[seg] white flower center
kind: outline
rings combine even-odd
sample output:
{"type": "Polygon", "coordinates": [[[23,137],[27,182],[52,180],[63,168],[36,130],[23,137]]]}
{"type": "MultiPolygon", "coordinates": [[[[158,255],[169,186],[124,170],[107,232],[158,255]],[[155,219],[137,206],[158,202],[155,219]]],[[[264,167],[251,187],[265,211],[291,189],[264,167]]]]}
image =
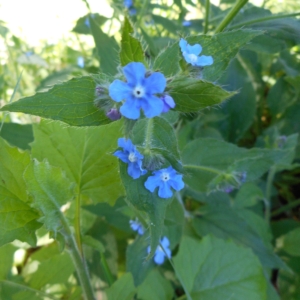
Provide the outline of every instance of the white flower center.
{"type": "Polygon", "coordinates": [[[137,98],[142,98],[144,96],[145,92],[143,87],[141,86],[136,86],[133,90],[133,95],[137,98]]]}
{"type": "Polygon", "coordinates": [[[198,58],[195,54],[189,54],[188,57],[190,58],[191,62],[192,63],[198,62],[197,61],[197,57],[198,58]]]}
{"type": "Polygon", "coordinates": [[[161,180],[166,181],[168,181],[170,178],[169,173],[163,172],[165,173],[162,173],[161,177],[160,175],[161,180]]]}
{"type": "Polygon", "coordinates": [[[128,157],[129,161],[132,162],[133,162],[137,161],[137,157],[136,157],[134,152],[131,152],[128,157]]]}

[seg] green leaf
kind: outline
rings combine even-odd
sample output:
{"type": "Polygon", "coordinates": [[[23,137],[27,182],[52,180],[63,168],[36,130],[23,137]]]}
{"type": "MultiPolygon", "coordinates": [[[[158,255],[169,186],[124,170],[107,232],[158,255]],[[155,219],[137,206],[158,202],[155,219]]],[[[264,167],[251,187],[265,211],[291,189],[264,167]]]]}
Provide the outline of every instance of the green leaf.
{"type": "Polygon", "coordinates": [[[26,182],[28,192],[33,198],[33,205],[42,212],[43,216],[40,220],[49,231],[53,231],[55,233],[62,228],[62,217],[61,206],[72,200],[74,196],[73,185],[62,173],[61,169],[50,166],[47,161],[41,162],[41,163],[34,159],[31,164],[27,168],[24,174],[24,178],[26,182]]]}
{"type": "Polygon", "coordinates": [[[106,202],[113,204],[119,196],[123,195],[123,190],[118,171],[118,165],[117,160],[112,154],[117,147],[117,140],[121,135],[122,122],[118,121],[105,126],[80,128],[74,127],[67,127],[58,122],[41,121],[40,125],[34,125],[34,132],[35,140],[32,146],[32,155],[39,160],[47,159],[51,165],[62,168],[66,173],[67,177],[76,184],[76,195],[80,194],[90,197],[94,203],[101,202],[106,202]]]}
{"type": "MultiPolygon", "coordinates": [[[[184,168],[188,174],[185,178],[185,182],[192,188],[201,192],[205,192],[210,188],[217,188],[214,186],[209,186],[209,184],[216,183],[216,179],[220,178],[224,173],[229,174],[235,171],[247,173],[246,181],[252,181],[261,177],[273,164],[287,162],[293,158],[294,149],[276,149],[272,150],[255,148],[250,149],[240,148],[232,144],[217,139],[205,138],[199,138],[188,144],[184,149],[182,155],[182,159],[184,168]]],[[[290,136],[289,139],[294,139],[294,136],[290,136]]]]}
{"type": "Polygon", "coordinates": [[[201,237],[210,234],[212,234],[219,238],[226,239],[230,238],[238,244],[251,248],[261,261],[262,265],[271,268],[285,268],[285,264],[276,256],[269,241],[264,240],[260,237],[265,233],[259,234],[257,233],[258,227],[250,223],[251,219],[248,214],[244,220],[243,215],[231,208],[229,200],[225,202],[225,200],[219,197],[225,194],[217,192],[210,195],[209,198],[208,205],[203,206],[200,212],[200,216],[194,219],[192,223],[197,234],[201,237]]]}
{"type": "Polygon", "coordinates": [[[145,279],[154,266],[153,260],[146,260],[147,254],[147,249],[149,245],[148,236],[147,238],[147,233],[142,236],[137,236],[134,242],[127,247],[126,258],[126,270],[132,274],[134,281],[135,286],[140,285],[145,279]]]}
{"type": "Polygon", "coordinates": [[[70,257],[67,253],[65,253],[58,255],[51,257],[51,258],[40,263],[38,268],[36,272],[35,271],[29,281],[29,284],[31,287],[39,290],[46,285],[61,284],[66,283],[69,278],[74,271],[75,270],[72,261],[70,257]]]}
{"type": "Polygon", "coordinates": [[[239,49],[245,45],[251,40],[258,35],[262,33],[261,31],[247,30],[238,30],[234,31],[220,33],[212,36],[203,35],[195,36],[191,36],[186,38],[187,42],[192,45],[197,44],[197,43],[201,45],[203,50],[200,55],[205,55],[212,56],[214,61],[212,65],[204,67],[202,73],[203,79],[210,81],[216,81],[220,77],[236,54],[238,53],[239,49]]]}
{"type": "Polygon", "coordinates": [[[220,87],[208,82],[203,81],[199,79],[181,76],[176,78],[169,83],[167,87],[167,91],[171,96],[174,100],[176,104],[175,110],[183,112],[197,112],[202,109],[208,106],[212,106],[218,104],[236,94],[232,92],[227,92],[220,87]]]}
{"type": "Polygon", "coordinates": [[[15,123],[4,123],[2,129],[0,133],[0,136],[3,138],[13,146],[17,147],[23,150],[27,150],[31,148],[29,144],[33,141],[33,134],[32,125],[30,124],[23,125],[15,123]]]}
{"type": "Polygon", "coordinates": [[[105,74],[115,75],[117,71],[118,61],[118,55],[117,50],[118,52],[119,47],[114,37],[110,37],[102,31],[98,24],[90,17],[89,18],[92,33],[100,61],[100,68],[105,74]]]}
{"type": "Polygon", "coordinates": [[[231,241],[224,241],[212,236],[207,236],[200,242],[189,237],[184,237],[177,255],[174,259],[176,269],[191,294],[192,300],[222,300],[226,299],[235,300],[245,299],[249,300],[266,299],[266,283],[260,263],[250,250],[236,245],[231,241]]]}
{"type": "Polygon", "coordinates": [[[55,86],[47,92],[42,93],[38,93],[33,96],[23,98],[18,101],[8,104],[1,108],[1,111],[21,112],[55,120],[59,120],[74,126],[84,126],[101,125],[109,123],[110,121],[104,114],[104,112],[100,111],[94,106],[95,92],[96,84],[92,77],[86,76],[71,79],[71,80],[55,86]]]}
{"type": "Polygon", "coordinates": [[[161,25],[163,29],[173,33],[177,35],[177,31],[179,28],[178,29],[177,24],[168,18],[163,17],[158,15],[152,14],[153,21],[156,23],[161,25]]]}
{"type": "Polygon", "coordinates": [[[83,240],[83,244],[84,244],[91,247],[91,248],[95,249],[101,253],[104,253],[105,251],[105,249],[102,243],[96,239],[90,236],[84,236],[82,240],[83,240]]]}
{"type": "Polygon", "coordinates": [[[107,20],[107,18],[97,13],[92,13],[94,14],[89,14],[82,17],[78,19],[75,26],[72,30],[74,32],[81,34],[90,34],[91,32],[89,24],[90,24],[89,19],[90,16],[98,25],[103,25],[107,20]]]}
{"type": "Polygon", "coordinates": [[[180,58],[179,51],[179,46],[178,42],[177,42],[172,45],[167,47],[159,53],[154,62],[153,68],[155,71],[159,71],[161,72],[167,77],[175,75],[180,69],[179,62],[180,58]]]}
{"type": "Polygon", "coordinates": [[[174,295],[174,291],[170,282],[166,278],[162,276],[160,272],[156,269],[156,270],[151,271],[142,284],[138,287],[137,291],[138,299],[143,300],[172,300],[174,295]]]}
{"type": "Polygon", "coordinates": [[[293,256],[300,256],[300,228],[297,228],[289,232],[280,239],[281,241],[281,248],[287,253],[293,256]]]}
{"type": "MultiPolygon", "coordinates": [[[[14,258],[14,254],[17,249],[16,247],[10,244],[8,244],[1,247],[0,248],[0,255],[1,259],[0,270],[0,280],[2,280],[6,279],[11,272],[13,265],[14,258]]],[[[1,297],[1,293],[0,295],[1,297]]]]}
{"type": "Polygon", "coordinates": [[[37,212],[32,208],[26,191],[26,186],[22,174],[30,162],[29,154],[25,152],[21,152],[16,148],[9,146],[4,140],[0,138],[0,154],[1,158],[0,163],[0,193],[1,197],[0,204],[0,246],[10,242],[16,239],[27,242],[34,247],[36,242],[35,230],[41,226],[36,221],[39,216],[37,212]]]}
{"type": "Polygon", "coordinates": [[[132,276],[130,273],[126,273],[117,280],[110,288],[106,290],[108,300],[113,300],[120,299],[129,300],[133,299],[134,294],[136,289],[134,285],[132,276]]]}
{"type": "Polygon", "coordinates": [[[256,185],[252,183],[245,183],[238,192],[235,198],[234,203],[234,207],[238,208],[249,207],[253,206],[257,204],[258,200],[262,200],[264,197],[264,195],[261,189],[256,185]]]}
{"type": "Polygon", "coordinates": [[[133,27],[127,17],[125,17],[122,33],[121,45],[120,58],[121,66],[126,66],[128,63],[133,62],[140,62],[145,63],[144,56],[144,52],[141,44],[137,39],[132,36],[133,31],[134,33],[133,27]]]}

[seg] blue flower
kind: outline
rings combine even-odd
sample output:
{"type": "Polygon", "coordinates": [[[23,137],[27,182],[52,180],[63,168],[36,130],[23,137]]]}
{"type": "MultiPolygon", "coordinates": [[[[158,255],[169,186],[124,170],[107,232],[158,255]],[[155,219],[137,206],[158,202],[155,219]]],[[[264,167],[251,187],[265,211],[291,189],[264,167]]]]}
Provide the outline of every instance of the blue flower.
{"type": "MultiPolygon", "coordinates": [[[[169,258],[171,258],[171,250],[169,249],[170,243],[167,237],[163,237],[160,242],[161,245],[158,246],[156,250],[154,255],[154,259],[155,263],[159,265],[163,264],[164,261],[166,256],[169,258]]],[[[151,249],[150,246],[149,246],[147,250],[149,255],[151,249]]]]}
{"type": "Polygon", "coordinates": [[[86,26],[86,27],[90,28],[90,22],[88,17],[87,17],[84,22],[84,23],[86,26]]]}
{"type": "Polygon", "coordinates": [[[137,231],[139,235],[143,235],[144,233],[144,228],[142,224],[136,219],[137,220],[130,220],[130,228],[131,226],[132,230],[137,231]]]}
{"type": "Polygon", "coordinates": [[[81,56],[80,55],[77,59],[77,64],[80,68],[84,68],[85,63],[84,62],[84,58],[81,56]]]}
{"type": "Polygon", "coordinates": [[[197,56],[201,53],[202,49],[201,45],[197,44],[196,44],[192,46],[188,44],[186,40],[182,39],[181,39],[179,43],[181,50],[182,53],[187,63],[189,63],[193,66],[205,66],[213,64],[213,58],[210,56],[204,56],[206,55],[197,56]]]}
{"type": "Polygon", "coordinates": [[[124,2],[123,3],[126,8],[131,8],[129,7],[133,6],[133,1],[131,0],[124,0],[124,2]]]}
{"type": "Polygon", "coordinates": [[[191,26],[192,22],[191,24],[191,21],[188,20],[184,20],[182,23],[182,24],[184,27],[188,27],[191,26]]]}
{"type": "Polygon", "coordinates": [[[172,97],[167,94],[164,94],[161,98],[162,102],[163,100],[164,105],[162,113],[165,113],[169,111],[170,109],[175,107],[175,103],[172,97]]]}
{"type": "Polygon", "coordinates": [[[120,109],[121,114],[130,119],[138,119],[140,116],[140,109],[143,109],[144,113],[147,118],[151,118],[160,115],[163,109],[163,103],[160,99],[152,94],[163,93],[166,86],[166,80],[163,74],[158,72],[154,72],[149,77],[145,77],[146,68],[141,62],[131,62],[124,67],[123,70],[127,83],[117,79],[112,82],[109,87],[109,94],[112,99],[117,102],[124,100],[124,102],[120,109]]]}
{"type": "Polygon", "coordinates": [[[164,198],[168,198],[172,196],[173,194],[171,187],[175,190],[177,191],[181,190],[184,186],[184,182],[182,180],[182,175],[176,173],[176,172],[170,165],[170,167],[156,171],[153,172],[154,176],[149,176],[144,185],[150,192],[154,192],[157,186],[158,188],[158,193],[159,197],[164,198]]]}
{"type": "Polygon", "coordinates": [[[115,156],[122,160],[123,162],[128,164],[128,168],[127,170],[129,175],[134,179],[136,179],[143,175],[147,173],[147,171],[142,169],[142,160],[144,157],[136,148],[132,143],[130,139],[120,138],[118,140],[118,146],[123,148],[123,151],[119,150],[114,153],[114,157],[115,156]]]}

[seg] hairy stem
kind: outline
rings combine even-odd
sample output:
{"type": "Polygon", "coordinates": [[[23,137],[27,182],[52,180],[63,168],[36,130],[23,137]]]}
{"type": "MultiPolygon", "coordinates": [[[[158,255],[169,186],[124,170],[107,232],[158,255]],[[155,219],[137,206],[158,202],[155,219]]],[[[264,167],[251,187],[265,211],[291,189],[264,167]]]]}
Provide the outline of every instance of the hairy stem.
{"type": "Polygon", "coordinates": [[[206,0],[205,5],[205,18],[204,29],[204,33],[205,35],[208,31],[209,22],[210,8],[210,0],[206,0]]]}
{"type": "Polygon", "coordinates": [[[235,4],[223,20],[216,29],[215,32],[216,33],[222,32],[232,20],[238,13],[243,6],[249,1],[247,0],[237,0],[237,2],[235,4]]]}
{"type": "Polygon", "coordinates": [[[74,219],[75,236],[76,242],[81,256],[83,256],[83,252],[81,238],[80,220],[81,214],[81,204],[80,193],[77,194],[75,205],[76,205],[75,210],[75,221],[74,219]]]}
{"type": "Polygon", "coordinates": [[[91,284],[89,275],[86,264],[80,253],[78,246],[66,220],[63,214],[61,214],[61,220],[63,229],[62,229],[61,233],[63,234],[67,248],[70,254],[74,264],[77,274],[79,278],[80,284],[82,288],[83,294],[85,300],[95,300],[94,294],[93,291],[91,284]]]}

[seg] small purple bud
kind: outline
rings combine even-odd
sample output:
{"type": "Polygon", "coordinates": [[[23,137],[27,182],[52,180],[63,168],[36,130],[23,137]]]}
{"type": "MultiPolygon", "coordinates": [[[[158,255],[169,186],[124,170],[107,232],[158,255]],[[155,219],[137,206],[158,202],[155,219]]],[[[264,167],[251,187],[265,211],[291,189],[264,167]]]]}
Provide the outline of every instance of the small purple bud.
{"type": "Polygon", "coordinates": [[[231,193],[234,189],[234,187],[232,186],[227,186],[223,188],[223,192],[227,193],[231,193]]]}
{"type": "Polygon", "coordinates": [[[280,136],[277,138],[277,142],[278,148],[283,148],[283,147],[287,140],[287,138],[284,134],[283,136],[280,136]]]}
{"type": "Polygon", "coordinates": [[[120,119],[121,117],[121,115],[118,109],[114,108],[110,109],[106,114],[106,116],[110,119],[114,121],[120,119]]]}
{"type": "Polygon", "coordinates": [[[175,107],[175,103],[172,97],[166,94],[162,96],[161,99],[163,101],[164,105],[162,112],[163,113],[167,113],[170,109],[175,107]]]}

